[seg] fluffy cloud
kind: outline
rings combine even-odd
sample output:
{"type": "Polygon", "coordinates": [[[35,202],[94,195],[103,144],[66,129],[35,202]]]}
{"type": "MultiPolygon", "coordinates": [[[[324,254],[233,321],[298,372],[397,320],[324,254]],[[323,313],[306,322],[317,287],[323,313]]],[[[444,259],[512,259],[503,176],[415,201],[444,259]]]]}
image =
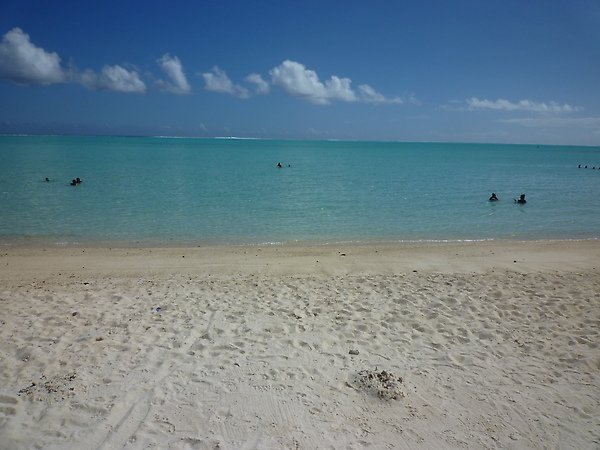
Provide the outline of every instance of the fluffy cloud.
{"type": "Polygon", "coordinates": [[[91,89],[142,93],[146,91],[146,86],[136,71],[126,69],[118,65],[112,66],[104,66],[101,73],[97,74],[90,70],[79,72],[75,69],[68,75],[62,68],[60,64],[61,60],[58,54],[47,52],[31,43],[29,36],[19,28],[15,28],[5,34],[0,45],[0,78],[6,79],[15,83],[24,85],[39,84],[45,85],[70,81],[76,81],[91,89]]]}
{"type": "Polygon", "coordinates": [[[400,97],[391,98],[386,97],[367,84],[360,85],[357,93],[352,89],[351,79],[339,77],[334,75],[322,83],[315,71],[307,69],[303,64],[291,60],[287,60],[270,71],[273,84],[282,88],[290,95],[299,97],[312,103],[324,105],[329,104],[334,101],[355,102],[378,104],[400,104],[405,102],[400,97]]]}
{"type": "Polygon", "coordinates": [[[113,66],[104,66],[100,74],[98,74],[90,70],[86,70],[78,75],[78,81],[84,86],[90,89],[99,90],[106,90],[127,93],[144,93],[146,90],[146,85],[140,78],[139,74],[134,70],[130,70],[118,65],[113,66]]]}
{"type": "Polygon", "coordinates": [[[258,94],[266,94],[270,92],[270,87],[268,83],[264,80],[260,74],[252,74],[248,75],[244,80],[255,85],[254,93],[258,94]]]}
{"type": "Polygon", "coordinates": [[[159,87],[163,90],[177,94],[186,94],[191,92],[191,88],[184,73],[182,64],[178,57],[172,56],[167,53],[160,58],[157,62],[163,71],[168,76],[169,81],[160,80],[158,83],[159,87]]]}
{"type": "Polygon", "coordinates": [[[250,94],[247,88],[234,84],[223,70],[216,66],[214,66],[211,71],[199,74],[203,77],[205,84],[205,89],[209,91],[229,94],[241,98],[248,98],[250,94]]]}
{"type": "MultiPolygon", "coordinates": [[[[127,93],[145,93],[147,88],[138,71],[121,65],[105,65],[100,72],[89,70],[79,71],[73,63],[68,73],[61,66],[61,60],[58,54],[47,52],[31,43],[29,36],[19,28],[15,28],[5,34],[0,45],[0,79],[5,79],[18,84],[49,84],[65,82],[77,82],[89,89],[113,91],[127,93]]],[[[400,97],[388,98],[367,84],[360,85],[356,92],[351,85],[351,79],[334,75],[322,82],[315,71],[307,69],[302,63],[286,60],[270,71],[271,83],[280,87],[289,94],[315,104],[325,105],[336,101],[381,104],[399,104],[405,102],[400,97]]],[[[216,66],[209,71],[198,74],[203,77],[206,91],[225,93],[240,98],[269,93],[272,85],[259,74],[253,72],[243,80],[253,87],[250,89],[233,83],[223,70],[216,66]]],[[[186,94],[192,92],[181,62],[178,57],[166,53],[156,61],[167,78],[156,81],[157,88],[176,94],[186,94]]],[[[504,100],[493,102],[473,98],[468,100],[469,109],[487,108],[502,109],[507,107],[504,100]]],[[[540,108],[544,107],[550,110],[572,108],[568,105],[548,104],[536,104],[530,102],[524,106],[540,108]]],[[[522,109],[526,100],[516,105],[522,109]]]]}
{"type": "Polygon", "coordinates": [[[370,86],[366,84],[363,84],[358,87],[360,94],[362,100],[367,103],[384,104],[400,104],[404,103],[403,99],[399,97],[392,98],[388,98],[378,92],[370,86]]]}
{"type": "Polygon", "coordinates": [[[43,49],[32,44],[28,34],[24,33],[20,28],[14,28],[5,34],[0,45],[0,78],[8,80],[15,83],[24,85],[39,84],[48,85],[46,84],[60,83],[66,81],[67,77],[60,64],[61,60],[57,53],[51,53],[47,52],[43,49]]]}
{"type": "Polygon", "coordinates": [[[273,84],[277,85],[284,89],[288,94],[299,97],[316,104],[328,104],[334,100],[338,100],[350,102],[356,101],[357,97],[351,86],[351,80],[348,78],[341,78],[334,76],[322,83],[315,71],[307,69],[303,64],[294,61],[286,60],[280,65],[272,69],[270,72],[273,84]]]}
{"type": "MultiPolygon", "coordinates": [[[[335,101],[356,102],[379,104],[398,104],[406,102],[401,98],[388,98],[371,87],[365,84],[358,87],[358,93],[352,90],[351,79],[333,76],[323,82],[319,78],[315,71],[307,69],[303,64],[289,60],[285,60],[278,66],[270,70],[271,83],[282,88],[286,93],[315,104],[326,105],[335,101]]],[[[272,86],[258,74],[253,73],[245,77],[244,81],[254,86],[253,91],[239,85],[234,84],[223,70],[216,66],[208,72],[200,73],[205,82],[205,89],[209,91],[224,93],[241,98],[247,98],[253,95],[268,94],[272,86]]],[[[417,103],[413,98],[410,103],[417,103]]]]}
{"type": "Polygon", "coordinates": [[[474,110],[485,109],[507,111],[525,111],[541,113],[570,113],[582,110],[582,108],[565,104],[561,105],[552,101],[548,103],[542,102],[535,102],[528,100],[521,100],[515,103],[504,99],[499,99],[495,101],[473,97],[466,100],[467,110],[474,110]]]}

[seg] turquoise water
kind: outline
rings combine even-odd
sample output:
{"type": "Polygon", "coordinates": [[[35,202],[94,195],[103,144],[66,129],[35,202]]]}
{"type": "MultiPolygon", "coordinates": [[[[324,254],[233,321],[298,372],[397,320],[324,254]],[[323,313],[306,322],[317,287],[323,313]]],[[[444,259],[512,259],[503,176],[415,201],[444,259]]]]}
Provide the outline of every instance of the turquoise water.
{"type": "Polygon", "coordinates": [[[0,243],[31,242],[57,243],[116,242],[139,244],[173,244],[384,241],[507,239],[575,239],[600,237],[600,148],[586,147],[322,141],[301,141],[109,137],[0,136],[0,243]],[[529,203],[517,206],[512,199],[525,192],[529,203]],[[74,187],[69,185],[70,180],[79,176],[84,182],[74,187]],[[487,202],[492,191],[498,194],[500,202],[487,202]],[[589,165],[588,169],[577,169],[578,164],[589,165]]]}

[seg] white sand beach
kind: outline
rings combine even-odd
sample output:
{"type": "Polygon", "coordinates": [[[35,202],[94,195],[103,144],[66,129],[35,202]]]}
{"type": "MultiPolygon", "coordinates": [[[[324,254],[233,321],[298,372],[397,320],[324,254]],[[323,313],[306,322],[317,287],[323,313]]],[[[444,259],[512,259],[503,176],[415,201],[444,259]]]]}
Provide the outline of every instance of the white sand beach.
{"type": "Polygon", "coordinates": [[[566,448],[600,448],[600,241],[563,241],[559,242],[504,242],[428,244],[162,248],[4,247],[0,252],[0,449],[146,449],[203,449],[566,448]]]}

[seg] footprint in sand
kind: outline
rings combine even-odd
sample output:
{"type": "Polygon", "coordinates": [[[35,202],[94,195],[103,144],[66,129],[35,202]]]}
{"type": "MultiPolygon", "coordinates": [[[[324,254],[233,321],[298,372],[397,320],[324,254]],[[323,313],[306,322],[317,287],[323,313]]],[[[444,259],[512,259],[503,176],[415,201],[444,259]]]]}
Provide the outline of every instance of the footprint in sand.
{"type": "Polygon", "coordinates": [[[2,416],[14,416],[16,413],[15,405],[18,403],[18,399],[8,396],[4,395],[0,395],[0,420],[3,420],[2,416]]]}

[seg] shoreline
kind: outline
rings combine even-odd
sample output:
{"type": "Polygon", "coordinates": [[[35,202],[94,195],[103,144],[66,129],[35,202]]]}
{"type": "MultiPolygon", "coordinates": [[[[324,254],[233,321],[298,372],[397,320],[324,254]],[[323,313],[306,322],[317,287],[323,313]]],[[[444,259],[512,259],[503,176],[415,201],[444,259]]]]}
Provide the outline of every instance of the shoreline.
{"type": "Polygon", "coordinates": [[[142,248],[38,247],[2,248],[0,255],[0,448],[199,448],[457,448],[592,448],[600,444],[600,387],[600,241],[497,242],[419,245],[242,246],[142,248]]]}
{"type": "Polygon", "coordinates": [[[580,240],[554,241],[486,241],[450,242],[356,243],[309,245],[302,244],[278,245],[159,246],[151,247],[39,246],[25,246],[5,247],[0,250],[0,279],[26,273],[57,273],[62,270],[83,273],[106,273],[124,271],[131,273],[155,270],[173,272],[270,273],[274,274],[317,273],[331,274],[368,273],[388,274],[409,272],[414,270],[430,272],[455,273],[473,272],[480,273],[491,270],[538,271],[567,271],[600,269],[600,240],[580,240]]]}
{"type": "Polygon", "coordinates": [[[80,248],[84,247],[93,248],[172,248],[243,247],[271,246],[276,247],[318,247],[342,245],[355,246],[403,246],[423,246],[444,244],[497,243],[501,244],[524,243],[600,241],[600,237],[595,236],[543,237],[531,237],[521,236],[515,237],[449,238],[413,239],[377,239],[373,238],[363,239],[321,239],[269,241],[265,240],[247,241],[195,240],[197,239],[181,240],[150,239],[146,240],[124,239],[111,240],[99,239],[64,240],[49,239],[44,237],[36,237],[0,238],[0,249],[9,248],[80,248]]]}

